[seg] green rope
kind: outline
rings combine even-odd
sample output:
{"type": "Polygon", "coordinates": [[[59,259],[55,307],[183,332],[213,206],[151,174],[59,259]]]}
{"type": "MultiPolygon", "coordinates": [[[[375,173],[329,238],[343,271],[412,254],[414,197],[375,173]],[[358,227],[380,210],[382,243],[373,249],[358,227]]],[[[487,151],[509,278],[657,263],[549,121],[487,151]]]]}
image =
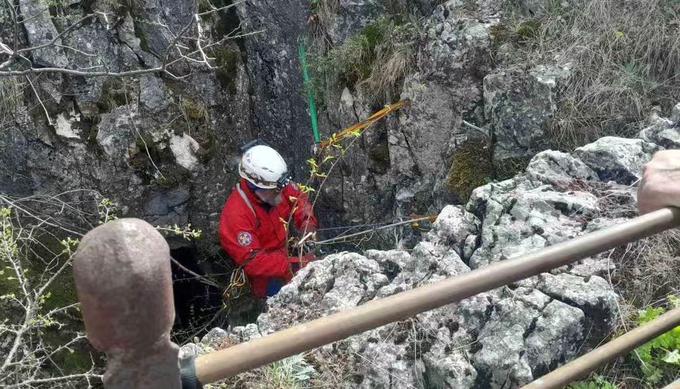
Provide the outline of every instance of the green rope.
{"type": "Polygon", "coordinates": [[[308,96],[312,128],[313,132],[314,140],[316,144],[320,143],[320,136],[318,128],[317,108],[316,107],[314,92],[309,74],[308,66],[306,58],[306,49],[304,40],[299,40],[299,59],[302,67],[304,84],[308,96]]]}

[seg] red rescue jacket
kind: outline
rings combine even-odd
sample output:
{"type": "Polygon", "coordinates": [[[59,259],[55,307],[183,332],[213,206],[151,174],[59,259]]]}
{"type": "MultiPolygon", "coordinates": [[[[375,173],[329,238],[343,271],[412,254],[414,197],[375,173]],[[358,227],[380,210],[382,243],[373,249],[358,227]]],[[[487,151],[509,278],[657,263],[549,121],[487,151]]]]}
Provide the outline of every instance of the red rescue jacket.
{"type": "Polygon", "coordinates": [[[230,257],[239,265],[246,263],[244,270],[250,281],[253,294],[259,298],[265,298],[268,282],[272,279],[279,279],[286,283],[292,278],[286,246],[287,234],[287,223],[291,215],[296,228],[300,231],[312,232],[316,230],[318,225],[308,198],[295,184],[288,184],[282,191],[282,201],[277,207],[270,207],[261,201],[249,188],[245,180],[241,179],[228,198],[221,214],[219,232],[221,245],[230,257]]]}

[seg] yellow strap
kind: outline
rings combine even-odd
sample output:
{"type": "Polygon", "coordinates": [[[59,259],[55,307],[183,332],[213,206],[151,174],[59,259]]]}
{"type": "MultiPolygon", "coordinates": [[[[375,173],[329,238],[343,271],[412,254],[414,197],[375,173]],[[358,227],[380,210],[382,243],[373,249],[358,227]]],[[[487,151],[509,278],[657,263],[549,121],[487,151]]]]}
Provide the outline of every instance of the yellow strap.
{"type": "Polygon", "coordinates": [[[327,147],[355,134],[358,131],[363,131],[387,115],[409,104],[409,100],[402,100],[396,103],[385,105],[385,107],[373,114],[367,119],[354,125],[344,129],[334,134],[328,139],[320,143],[320,148],[322,149],[327,147]]]}

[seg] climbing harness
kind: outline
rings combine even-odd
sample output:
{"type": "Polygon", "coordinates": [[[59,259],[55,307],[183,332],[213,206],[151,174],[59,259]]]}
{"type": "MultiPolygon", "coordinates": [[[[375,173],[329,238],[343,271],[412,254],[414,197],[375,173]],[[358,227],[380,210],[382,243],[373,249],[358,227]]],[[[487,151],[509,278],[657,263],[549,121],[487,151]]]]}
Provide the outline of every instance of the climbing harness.
{"type": "Polygon", "coordinates": [[[252,204],[245,193],[243,191],[240,187],[241,186],[237,184],[235,188],[240,196],[243,200],[248,208],[252,211],[253,215],[257,218],[257,215],[255,210],[252,204]]]}
{"type": "Polygon", "coordinates": [[[323,141],[319,144],[319,148],[322,150],[330,146],[332,146],[345,139],[351,137],[355,137],[362,134],[365,130],[386,116],[410,104],[410,100],[401,100],[396,103],[384,105],[384,108],[374,113],[368,118],[356,124],[331,135],[329,139],[323,141]]]}

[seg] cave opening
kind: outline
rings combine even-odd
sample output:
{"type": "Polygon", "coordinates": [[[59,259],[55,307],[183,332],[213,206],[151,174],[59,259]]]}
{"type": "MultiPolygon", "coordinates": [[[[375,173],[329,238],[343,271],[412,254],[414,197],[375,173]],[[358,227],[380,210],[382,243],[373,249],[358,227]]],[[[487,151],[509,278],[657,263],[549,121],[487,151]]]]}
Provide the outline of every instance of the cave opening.
{"type": "Polygon", "coordinates": [[[200,338],[212,329],[218,327],[225,329],[229,326],[237,326],[255,322],[258,316],[264,310],[264,303],[252,297],[247,289],[245,294],[234,300],[223,301],[222,294],[224,287],[228,284],[233,267],[232,261],[222,257],[203,260],[204,255],[194,246],[182,246],[171,249],[171,257],[182,265],[181,267],[172,261],[173,294],[175,307],[175,321],[173,327],[173,338],[178,344],[193,341],[196,337],[200,338]],[[210,285],[196,275],[203,277],[220,286],[210,285]],[[191,273],[181,268],[184,267],[195,274],[191,273]]]}

